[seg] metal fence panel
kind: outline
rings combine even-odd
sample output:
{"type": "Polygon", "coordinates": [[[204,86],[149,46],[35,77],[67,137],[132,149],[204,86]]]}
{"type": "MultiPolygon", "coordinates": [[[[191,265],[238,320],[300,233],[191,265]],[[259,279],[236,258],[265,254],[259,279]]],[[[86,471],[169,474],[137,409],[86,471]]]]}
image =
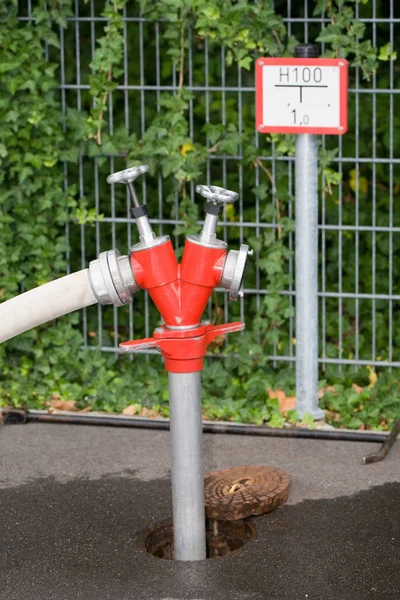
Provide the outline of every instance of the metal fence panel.
{"type": "MultiPolygon", "coordinates": [[[[399,343],[394,343],[399,317],[400,290],[395,275],[396,260],[400,252],[396,239],[400,231],[400,212],[395,210],[395,199],[400,183],[400,142],[395,136],[395,100],[400,91],[396,86],[396,65],[392,60],[381,73],[379,69],[369,83],[364,82],[358,68],[349,94],[350,111],[354,116],[354,130],[348,133],[353,148],[340,137],[322,141],[323,145],[337,144],[338,152],[333,163],[343,175],[334,209],[322,182],[320,197],[319,243],[320,247],[320,360],[321,365],[383,366],[400,367],[399,343]],[[343,352],[343,342],[349,335],[353,336],[355,350],[352,356],[343,352]],[[377,210],[382,195],[388,196],[388,211],[377,210]],[[382,128],[387,129],[388,147],[381,145],[382,128]],[[344,321],[344,312],[351,315],[351,331],[344,321]],[[386,250],[377,263],[377,247],[386,250]],[[368,190],[361,189],[364,176],[368,179],[368,190]],[[349,173],[352,178],[353,194],[349,195],[349,173]],[[386,117],[384,124],[378,120],[384,109],[386,117]],[[388,182],[382,190],[382,173],[388,182]]],[[[148,106],[159,105],[161,92],[175,93],[178,89],[177,72],[172,68],[169,84],[165,83],[164,71],[169,60],[165,55],[162,37],[162,23],[155,23],[134,14],[138,3],[132,2],[124,12],[124,75],[116,90],[108,98],[108,125],[110,134],[114,133],[116,121],[123,122],[127,130],[143,135],[147,126],[148,106]],[[129,76],[131,64],[136,64],[134,79],[129,76]]],[[[117,246],[123,251],[133,243],[136,233],[128,211],[130,202],[127,196],[123,210],[116,198],[114,189],[103,187],[106,175],[125,166],[118,157],[110,156],[104,160],[81,156],[77,171],[65,164],[65,186],[77,181],[81,196],[86,196],[104,218],[93,227],[69,225],[67,235],[73,249],[69,258],[70,268],[84,267],[101,251],[117,246]]],[[[221,105],[220,123],[227,124],[227,107],[234,105],[238,115],[237,128],[242,133],[244,112],[254,101],[254,82],[238,68],[235,73],[225,65],[225,50],[221,47],[219,56],[210,53],[207,40],[201,57],[189,31],[190,42],[186,57],[188,68],[186,83],[194,95],[189,108],[190,135],[197,139],[199,118],[208,124],[214,117],[214,102],[221,105]]],[[[51,59],[59,62],[60,90],[63,114],[69,106],[80,110],[88,88],[89,65],[105,20],[100,14],[101,7],[93,0],[87,5],[75,0],[73,16],[69,18],[67,30],[60,29],[61,46],[58,57],[50,50],[51,59]],[[70,61],[72,44],[76,60],[70,61]]],[[[89,347],[99,347],[105,352],[118,352],[119,340],[149,335],[156,324],[147,294],[133,306],[120,308],[100,307],[85,310],[82,321],[85,344],[89,347]]],[[[255,222],[246,220],[248,201],[243,191],[259,185],[264,175],[257,166],[252,173],[242,166],[243,147],[236,156],[209,154],[205,183],[215,182],[216,176],[225,187],[235,186],[241,195],[236,221],[222,220],[223,237],[228,240],[231,229],[236,227],[238,243],[244,241],[250,233],[258,235],[265,229],[276,229],[278,224],[262,220],[263,203],[255,196],[255,222]]],[[[383,2],[371,0],[362,17],[373,43],[389,43],[394,50],[400,22],[400,7],[394,0],[383,2]]],[[[330,21],[312,16],[315,2],[289,0],[278,4],[289,34],[295,34],[300,42],[313,42],[317,31],[330,21]]],[[[166,209],[165,183],[159,172],[155,187],[156,193],[151,220],[160,233],[172,233],[175,225],[183,223],[177,217],[178,196],[166,209]]],[[[262,273],[256,268],[251,286],[245,280],[245,298],[240,300],[240,309],[232,309],[225,294],[220,300],[225,320],[229,320],[233,313],[244,321],[252,298],[256,309],[267,292],[262,273]]],[[[288,189],[288,217],[294,217],[294,158],[277,156],[273,143],[272,152],[260,158],[275,179],[277,167],[284,166],[288,189]]],[[[274,364],[295,362],[295,329],[293,317],[287,324],[290,344],[286,353],[275,347],[270,358],[274,364]]],[[[21,11],[21,20],[32,19],[32,5],[30,0],[21,11]]],[[[281,292],[294,304],[294,284],[281,292]]],[[[141,191],[144,199],[148,200],[148,181],[144,180],[141,191]]],[[[294,261],[292,257],[288,262],[289,273],[294,274],[294,261]]],[[[255,132],[256,146],[262,148],[261,136],[255,132]]],[[[294,250],[294,237],[289,237],[289,247],[294,250]]],[[[191,199],[195,201],[193,184],[190,189],[191,199]]],[[[181,240],[175,235],[176,248],[181,240]]]]}

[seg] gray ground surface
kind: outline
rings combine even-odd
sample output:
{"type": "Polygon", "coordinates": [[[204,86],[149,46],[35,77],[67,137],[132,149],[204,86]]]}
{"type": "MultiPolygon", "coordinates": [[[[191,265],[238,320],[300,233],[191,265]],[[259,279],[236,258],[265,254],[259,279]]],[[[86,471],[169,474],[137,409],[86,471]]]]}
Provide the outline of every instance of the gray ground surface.
{"type": "Polygon", "coordinates": [[[301,599],[330,600],[399,599],[400,593],[400,442],[383,462],[366,466],[361,465],[361,457],[377,448],[379,444],[213,435],[204,435],[206,471],[243,464],[264,464],[283,468],[291,475],[292,486],[289,504],[255,521],[258,537],[240,551],[223,559],[187,564],[158,560],[142,551],[143,532],[171,516],[169,473],[169,432],[39,424],[0,427],[0,600],[7,600],[142,600],[234,600],[301,599]]]}

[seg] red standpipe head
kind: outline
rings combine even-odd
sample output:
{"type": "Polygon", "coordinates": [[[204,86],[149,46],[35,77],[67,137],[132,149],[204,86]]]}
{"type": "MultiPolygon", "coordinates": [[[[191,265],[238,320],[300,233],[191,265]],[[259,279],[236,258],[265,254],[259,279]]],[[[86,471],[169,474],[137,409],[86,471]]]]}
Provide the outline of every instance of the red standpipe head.
{"type": "Polygon", "coordinates": [[[201,370],[205,353],[208,345],[216,335],[244,329],[244,323],[236,323],[213,327],[200,321],[213,289],[220,285],[230,291],[230,298],[236,300],[240,292],[243,273],[248,247],[242,245],[240,252],[232,251],[227,255],[225,242],[217,239],[216,229],[223,203],[236,201],[238,194],[215,186],[199,186],[195,189],[206,198],[206,218],[200,235],[187,237],[181,265],[177,261],[169,236],[156,237],[147,216],[147,206],[139,204],[132,182],[139,172],[145,172],[145,167],[129,169],[111,176],[110,183],[125,182],[131,191],[134,206],[132,213],[138,227],[140,242],[132,248],[130,260],[134,282],[137,288],[147,289],[165,323],[163,328],[155,329],[154,338],[122,343],[121,348],[131,351],[146,347],[157,347],[165,358],[167,370],[171,372],[191,372],[201,370]]]}
{"type": "Polygon", "coordinates": [[[225,247],[215,248],[205,247],[187,240],[185,246],[182,264],[178,265],[170,240],[160,245],[137,251],[133,250],[131,256],[131,264],[136,282],[143,289],[148,290],[167,327],[181,327],[198,326],[206,305],[214,287],[219,284],[226,255],[225,247]]]}

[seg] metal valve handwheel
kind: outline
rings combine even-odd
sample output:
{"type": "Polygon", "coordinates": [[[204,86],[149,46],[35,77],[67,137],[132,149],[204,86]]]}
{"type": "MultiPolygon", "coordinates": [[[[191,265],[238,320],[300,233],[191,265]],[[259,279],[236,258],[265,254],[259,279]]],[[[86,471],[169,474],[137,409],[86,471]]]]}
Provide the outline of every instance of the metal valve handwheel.
{"type": "Polygon", "coordinates": [[[120,183],[124,183],[126,184],[131,183],[140,175],[148,172],[149,168],[147,165],[142,165],[140,166],[135,166],[115,173],[111,174],[107,177],[107,181],[109,184],[120,183]]]}
{"type": "Polygon", "coordinates": [[[214,186],[198,185],[195,191],[211,202],[216,204],[231,203],[235,202],[238,198],[239,194],[237,193],[218,186],[214,186]]]}
{"type": "MultiPolygon", "coordinates": [[[[107,181],[109,184],[122,183],[126,184],[130,192],[134,207],[136,208],[140,208],[140,204],[138,199],[136,193],[133,183],[138,176],[148,172],[149,168],[147,165],[139,165],[141,166],[136,166],[111,174],[107,177],[107,181]]],[[[140,215],[134,214],[135,218],[140,215]]]]}

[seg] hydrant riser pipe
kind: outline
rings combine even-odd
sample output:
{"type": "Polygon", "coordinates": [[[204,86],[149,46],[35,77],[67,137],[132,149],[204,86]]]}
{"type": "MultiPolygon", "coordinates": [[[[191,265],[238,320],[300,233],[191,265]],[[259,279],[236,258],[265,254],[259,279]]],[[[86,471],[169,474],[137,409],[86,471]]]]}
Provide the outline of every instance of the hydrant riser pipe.
{"type": "Polygon", "coordinates": [[[206,558],[203,452],[201,406],[201,373],[196,371],[191,373],[169,373],[170,430],[171,434],[171,469],[174,539],[174,559],[182,561],[202,560],[206,558]]]}
{"type": "Polygon", "coordinates": [[[319,419],[324,417],[324,413],[318,406],[318,159],[317,140],[315,135],[307,134],[296,135],[295,181],[296,187],[295,219],[296,223],[296,409],[300,417],[309,412],[314,418],[319,419]]]}

